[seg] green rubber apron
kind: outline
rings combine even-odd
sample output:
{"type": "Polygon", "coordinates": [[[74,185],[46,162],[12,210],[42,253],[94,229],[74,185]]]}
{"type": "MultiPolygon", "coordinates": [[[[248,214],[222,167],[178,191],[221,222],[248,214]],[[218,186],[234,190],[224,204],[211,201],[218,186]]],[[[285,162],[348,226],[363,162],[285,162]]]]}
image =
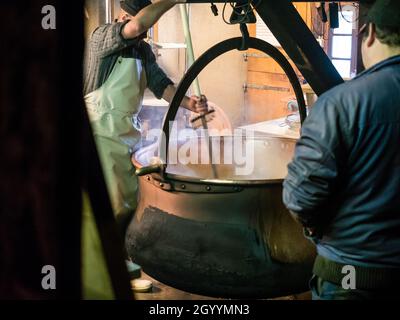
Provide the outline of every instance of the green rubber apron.
{"type": "MultiPolygon", "coordinates": [[[[112,206],[116,218],[131,215],[136,208],[137,200],[136,194],[137,186],[137,179],[134,173],[134,168],[131,162],[131,155],[140,139],[140,127],[138,126],[137,115],[140,110],[144,91],[147,85],[145,73],[141,61],[136,59],[119,57],[110,75],[104,84],[98,89],[86,95],[85,100],[89,117],[112,206]]],[[[102,247],[89,199],[84,194],[82,229],[82,294],[84,299],[111,299],[115,298],[105,261],[102,247]]]]}
{"type": "Polygon", "coordinates": [[[141,108],[143,96],[147,83],[144,69],[140,59],[119,57],[110,75],[104,84],[98,89],[86,95],[85,100],[96,144],[112,205],[116,218],[130,214],[136,209],[137,201],[136,193],[137,189],[137,181],[131,161],[131,156],[140,140],[140,127],[137,115],[141,108]]]}

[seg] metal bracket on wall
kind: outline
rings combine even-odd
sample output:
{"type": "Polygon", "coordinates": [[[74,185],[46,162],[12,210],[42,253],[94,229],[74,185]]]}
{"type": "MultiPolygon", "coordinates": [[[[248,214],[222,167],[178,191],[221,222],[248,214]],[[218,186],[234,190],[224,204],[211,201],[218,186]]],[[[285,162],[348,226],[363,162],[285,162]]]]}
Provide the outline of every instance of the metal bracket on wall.
{"type": "MultiPolygon", "coordinates": [[[[248,60],[248,58],[272,58],[272,57],[266,54],[250,53],[247,52],[243,54],[244,61],[247,62],[248,60]]],[[[286,59],[290,60],[290,57],[285,54],[283,54],[286,59]]]]}
{"type": "Polygon", "coordinates": [[[273,91],[286,92],[290,92],[290,89],[285,87],[281,87],[265,85],[261,85],[248,83],[244,83],[243,86],[244,93],[245,91],[246,93],[248,89],[265,90],[273,91]]]}

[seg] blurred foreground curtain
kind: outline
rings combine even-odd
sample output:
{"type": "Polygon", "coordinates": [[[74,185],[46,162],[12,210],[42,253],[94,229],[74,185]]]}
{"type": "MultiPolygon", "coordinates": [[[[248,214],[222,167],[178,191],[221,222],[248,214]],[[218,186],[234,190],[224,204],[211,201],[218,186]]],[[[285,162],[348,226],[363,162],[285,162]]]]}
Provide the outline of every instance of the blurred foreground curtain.
{"type": "MultiPolygon", "coordinates": [[[[110,273],[110,285],[116,298],[130,299],[129,279],[125,269],[121,242],[118,238],[101,171],[89,128],[82,97],[82,60],[84,46],[83,35],[83,0],[65,1],[42,1],[38,0],[24,1],[2,0],[0,4],[0,153],[0,299],[82,299],[81,264],[82,193],[86,190],[96,223],[90,223],[91,233],[97,227],[99,237],[96,248],[103,251],[103,269],[110,273]],[[42,25],[42,7],[52,4],[56,9],[56,30],[43,30],[42,25]],[[42,288],[42,268],[48,264],[56,269],[56,290],[42,288]]],[[[90,242],[85,241],[84,252],[91,252],[90,242]]],[[[100,268],[93,261],[89,268],[100,268]]],[[[86,267],[84,274],[92,274],[86,267]]]]}

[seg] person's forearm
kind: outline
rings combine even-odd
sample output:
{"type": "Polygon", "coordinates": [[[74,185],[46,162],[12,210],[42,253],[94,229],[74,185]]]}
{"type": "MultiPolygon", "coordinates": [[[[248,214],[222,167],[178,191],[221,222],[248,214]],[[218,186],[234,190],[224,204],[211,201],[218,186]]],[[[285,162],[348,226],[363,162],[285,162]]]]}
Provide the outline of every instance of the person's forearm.
{"type": "MultiPolygon", "coordinates": [[[[169,85],[164,91],[163,96],[162,96],[167,102],[171,103],[172,100],[176,92],[176,87],[173,85],[169,85]]],[[[182,101],[181,106],[189,110],[191,110],[190,107],[190,98],[186,96],[185,96],[182,101]]]]}
{"type": "Polygon", "coordinates": [[[155,1],[150,5],[141,10],[135,17],[144,30],[142,31],[145,32],[150,28],[159,20],[162,15],[170,9],[176,4],[183,1],[171,0],[159,0],[155,1]]]}
{"type": "Polygon", "coordinates": [[[144,8],[135,16],[131,20],[125,27],[124,32],[127,38],[133,38],[145,32],[155,24],[165,12],[172,8],[175,4],[179,3],[183,3],[186,1],[178,0],[160,0],[152,2],[152,4],[144,8]]]}

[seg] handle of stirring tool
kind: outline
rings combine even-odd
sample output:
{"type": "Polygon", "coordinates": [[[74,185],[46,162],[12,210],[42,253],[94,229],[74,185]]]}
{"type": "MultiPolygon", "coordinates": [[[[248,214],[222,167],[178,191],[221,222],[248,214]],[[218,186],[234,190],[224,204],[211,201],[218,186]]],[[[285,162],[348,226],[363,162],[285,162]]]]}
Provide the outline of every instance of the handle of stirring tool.
{"type": "MultiPolygon", "coordinates": [[[[180,4],[180,9],[182,22],[186,45],[187,58],[189,68],[193,64],[194,60],[194,53],[191,35],[190,32],[188,17],[187,8],[187,4],[180,4]]],[[[204,115],[201,119],[202,125],[204,129],[205,136],[208,146],[208,151],[209,159],[211,166],[214,178],[217,178],[217,173],[215,164],[213,164],[212,157],[213,152],[212,151],[212,142],[210,139],[208,132],[208,127],[207,122],[204,115]]],[[[199,82],[197,76],[193,83],[194,94],[200,98],[202,97],[199,82]]]]}

